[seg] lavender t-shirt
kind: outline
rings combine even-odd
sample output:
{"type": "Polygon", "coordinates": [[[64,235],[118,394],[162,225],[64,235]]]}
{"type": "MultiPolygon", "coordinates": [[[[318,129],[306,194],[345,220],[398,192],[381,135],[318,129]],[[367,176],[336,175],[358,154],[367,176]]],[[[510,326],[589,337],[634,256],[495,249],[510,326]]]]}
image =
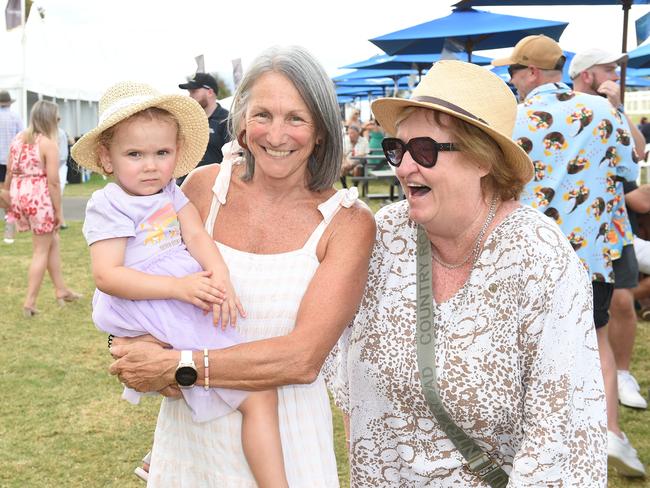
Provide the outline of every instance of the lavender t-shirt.
{"type": "Polygon", "coordinates": [[[166,252],[175,247],[186,248],[182,241],[177,214],[189,201],[173,180],[157,194],[146,196],[131,196],[115,183],[109,183],[104,189],[94,192],[88,203],[83,228],[83,233],[89,245],[101,240],[124,237],[128,237],[124,265],[128,267],[139,267],[148,259],[162,252],[166,252]]]}

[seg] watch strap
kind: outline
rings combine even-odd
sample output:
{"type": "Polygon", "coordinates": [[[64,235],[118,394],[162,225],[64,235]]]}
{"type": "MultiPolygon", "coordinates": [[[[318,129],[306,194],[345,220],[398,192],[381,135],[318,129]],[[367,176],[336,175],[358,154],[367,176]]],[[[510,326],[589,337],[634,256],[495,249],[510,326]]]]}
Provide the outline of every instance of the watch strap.
{"type": "Polygon", "coordinates": [[[190,366],[195,367],[195,364],[193,360],[193,351],[189,350],[183,350],[182,349],[179,363],[179,367],[182,366],[190,366]]]}

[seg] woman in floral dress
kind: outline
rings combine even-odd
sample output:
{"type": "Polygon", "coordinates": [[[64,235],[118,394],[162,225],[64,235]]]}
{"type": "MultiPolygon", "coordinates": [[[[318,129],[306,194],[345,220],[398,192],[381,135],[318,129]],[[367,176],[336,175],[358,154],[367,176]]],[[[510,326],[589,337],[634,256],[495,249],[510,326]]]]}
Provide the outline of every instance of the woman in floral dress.
{"type": "Polygon", "coordinates": [[[18,232],[33,231],[33,254],[28,273],[28,286],[23,308],[24,315],[29,318],[38,313],[35,304],[46,268],[54,284],[56,299],[60,305],[77,300],[81,296],[66,287],[62,278],[58,230],[62,220],[60,185],[58,173],[58,154],[57,137],[58,107],[53,102],[39,101],[32,107],[29,127],[17,135],[11,143],[5,182],[5,188],[9,189],[11,202],[8,212],[7,222],[16,224],[18,232]]]}

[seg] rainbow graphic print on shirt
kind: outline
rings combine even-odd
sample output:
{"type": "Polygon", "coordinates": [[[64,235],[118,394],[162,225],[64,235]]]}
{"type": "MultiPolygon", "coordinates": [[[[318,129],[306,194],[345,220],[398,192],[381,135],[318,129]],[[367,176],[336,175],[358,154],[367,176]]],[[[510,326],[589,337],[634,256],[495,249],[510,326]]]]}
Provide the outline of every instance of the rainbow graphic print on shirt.
{"type": "Polygon", "coordinates": [[[174,238],[180,236],[180,230],[177,215],[171,203],[168,203],[150,216],[143,222],[140,225],[141,230],[147,233],[144,241],[144,245],[159,244],[166,240],[174,240],[174,238]]]}

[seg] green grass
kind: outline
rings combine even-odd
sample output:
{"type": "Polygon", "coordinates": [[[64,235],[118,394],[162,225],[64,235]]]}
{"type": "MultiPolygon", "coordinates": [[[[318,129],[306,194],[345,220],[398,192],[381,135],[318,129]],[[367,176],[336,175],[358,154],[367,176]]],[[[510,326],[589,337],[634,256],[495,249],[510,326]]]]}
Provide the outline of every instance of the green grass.
{"type": "MultiPolygon", "coordinates": [[[[82,235],[80,222],[69,222],[70,228],[62,233],[62,256],[65,278],[70,287],[85,294],[84,299],[63,308],[57,306],[49,278],[45,279],[38,301],[41,314],[31,319],[22,318],[22,300],[26,285],[26,272],[31,256],[31,238],[29,234],[19,234],[11,247],[0,243],[0,268],[2,272],[0,291],[0,387],[3,396],[0,420],[0,487],[14,488],[33,487],[144,487],[132,473],[139,460],[150,449],[160,399],[145,398],[137,408],[120,399],[121,385],[106,372],[111,359],[106,349],[106,336],[96,330],[90,321],[90,306],[93,289],[88,252],[82,235]]],[[[650,412],[625,409],[621,410],[621,424],[644,462],[650,464],[650,412]]],[[[645,394],[650,386],[650,323],[639,322],[633,370],[645,394]]],[[[338,410],[334,409],[336,451],[342,487],[349,484],[349,476],[341,419],[338,410]]],[[[648,481],[630,481],[611,474],[609,487],[635,487],[650,486],[648,481]]],[[[371,206],[375,212],[382,202],[372,200],[371,206]]],[[[88,188],[101,182],[72,186],[88,188]]],[[[380,185],[370,191],[381,191],[380,185]]]]}
{"type": "Polygon", "coordinates": [[[64,191],[64,197],[89,197],[95,191],[104,187],[111,179],[105,179],[100,175],[96,173],[92,173],[89,180],[83,183],[73,184],[67,184],[64,191]]]}

